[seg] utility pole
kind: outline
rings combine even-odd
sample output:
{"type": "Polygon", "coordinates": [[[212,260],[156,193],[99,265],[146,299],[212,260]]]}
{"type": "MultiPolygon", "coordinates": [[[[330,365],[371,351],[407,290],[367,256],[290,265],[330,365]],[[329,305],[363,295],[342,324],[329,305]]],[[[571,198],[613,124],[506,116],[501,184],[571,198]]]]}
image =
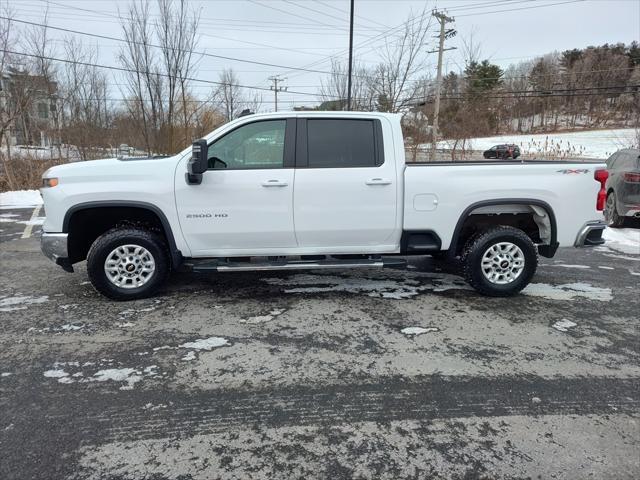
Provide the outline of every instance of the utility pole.
{"type": "Polygon", "coordinates": [[[285,78],[281,78],[278,76],[272,76],[267,79],[272,80],[273,84],[269,88],[274,91],[275,97],[275,110],[277,113],[278,109],[278,92],[286,91],[288,87],[277,86],[279,82],[283,82],[287,79],[285,78]]]}
{"type": "Polygon", "coordinates": [[[348,81],[347,104],[347,110],[350,111],[351,109],[352,76],[353,50],[353,38],[354,16],[354,0],[350,0],[350,23],[349,40],[348,81]]]}
{"type": "MultiPolygon", "coordinates": [[[[436,149],[438,134],[438,128],[440,101],[440,97],[442,78],[442,64],[445,38],[450,38],[456,34],[455,30],[446,30],[446,24],[454,21],[454,19],[445,15],[445,14],[435,11],[431,14],[437,19],[440,24],[440,29],[438,55],[436,90],[433,121],[432,132],[431,162],[435,160],[436,149]]],[[[454,48],[450,48],[445,50],[450,50],[454,48]]]]}

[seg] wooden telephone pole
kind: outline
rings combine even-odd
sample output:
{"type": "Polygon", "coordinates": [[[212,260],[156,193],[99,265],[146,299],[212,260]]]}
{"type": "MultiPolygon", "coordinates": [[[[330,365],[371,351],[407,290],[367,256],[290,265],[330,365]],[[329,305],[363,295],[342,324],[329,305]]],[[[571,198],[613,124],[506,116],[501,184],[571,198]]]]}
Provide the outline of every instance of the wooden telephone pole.
{"type": "Polygon", "coordinates": [[[283,82],[287,79],[285,78],[281,78],[277,76],[272,76],[267,79],[272,80],[273,84],[269,88],[274,91],[275,97],[275,110],[277,113],[278,109],[278,92],[286,91],[288,87],[277,86],[279,82],[283,82]]]}
{"type": "Polygon", "coordinates": [[[435,157],[438,135],[438,129],[440,102],[440,97],[442,78],[442,69],[443,51],[454,49],[452,48],[444,49],[444,44],[445,38],[450,38],[456,34],[455,30],[446,31],[446,24],[454,21],[454,19],[434,10],[432,14],[440,23],[440,29],[438,55],[436,90],[432,131],[432,146],[430,156],[431,161],[435,161],[435,157]]]}

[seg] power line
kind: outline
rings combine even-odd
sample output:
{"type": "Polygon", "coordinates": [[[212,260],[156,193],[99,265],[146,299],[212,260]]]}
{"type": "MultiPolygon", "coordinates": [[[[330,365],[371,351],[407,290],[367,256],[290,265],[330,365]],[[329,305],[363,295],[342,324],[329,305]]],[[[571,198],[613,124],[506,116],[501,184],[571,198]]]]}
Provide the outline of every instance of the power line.
{"type": "Polygon", "coordinates": [[[476,16],[488,14],[499,13],[532,9],[541,8],[566,4],[577,3],[585,1],[586,0],[568,0],[566,1],[553,3],[541,5],[537,5],[528,7],[524,7],[508,9],[491,11],[485,12],[480,12],[457,15],[459,17],[476,16]]]}
{"type": "MultiPolygon", "coordinates": [[[[283,65],[244,59],[234,57],[218,55],[205,52],[201,52],[190,50],[180,50],[180,51],[209,57],[246,63],[272,67],[289,70],[298,70],[315,73],[329,74],[332,72],[283,65]]],[[[122,38],[86,32],[34,22],[12,18],[0,15],[0,19],[2,19],[29,25],[52,29],[55,30],[98,38],[126,43],[130,42],[122,38]]],[[[163,46],[151,44],[143,44],[146,46],[156,48],[163,48],[163,46]]],[[[132,41],[129,43],[143,45],[139,42],[132,41]]]]}
{"type": "MultiPolygon", "coordinates": [[[[63,59],[21,52],[17,52],[4,49],[0,49],[0,51],[9,54],[60,62],[69,64],[73,64],[131,73],[139,73],[166,78],[173,78],[171,75],[162,73],[137,70],[123,67],[112,66],[74,60],[63,59]]],[[[242,88],[265,91],[270,91],[270,89],[262,87],[238,84],[231,84],[224,82],[187,77],[183,80],[221,86],[234,86],[242,88]]],[[[323,95],[316,93],[293,91],[288,91],[288,93],[296,94],[300,95],[334,97],[327,95],[323,95]]]]}

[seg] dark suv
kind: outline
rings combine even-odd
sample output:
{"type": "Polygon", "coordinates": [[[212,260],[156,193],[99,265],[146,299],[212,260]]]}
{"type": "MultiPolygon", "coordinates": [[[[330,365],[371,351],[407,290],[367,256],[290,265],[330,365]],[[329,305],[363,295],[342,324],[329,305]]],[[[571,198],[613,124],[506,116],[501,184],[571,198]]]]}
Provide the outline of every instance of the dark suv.
{"type": "Polygon", "coordinates": [[[605,218],[610,227],[620,227],[624,225],[626,219],[631,217],[640,218],[640,149],[623,149],[615,153],[606,161],[608,174],[608,178],[606,182],[607,198],[605,210],[605,218]]]}
{"type": "Polygon", "coordinates": [[[517,159],[520,155],[520,150],[518,146],[513,144],[502,144],[491,147],[490,149],[483,152],[483,157],[486,159],[494,158],[499,159],[505,159],[510,158],[517,159]]]}

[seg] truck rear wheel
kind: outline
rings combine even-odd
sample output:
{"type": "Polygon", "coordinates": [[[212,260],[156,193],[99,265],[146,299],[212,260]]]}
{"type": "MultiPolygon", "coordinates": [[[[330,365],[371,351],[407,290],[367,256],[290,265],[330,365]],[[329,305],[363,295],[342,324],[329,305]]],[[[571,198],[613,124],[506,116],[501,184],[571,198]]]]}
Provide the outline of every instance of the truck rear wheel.
{"type": "Polygon", "coordinates": [[[165,242],[156,234],[147,230],[127,227],[111,229],[96,239],[89,250],[87,258],[87,270],[90,281],[97,291],[114,300],[130,300],[149,297],[163,284],[169,274],[169,261],[165,242]]]}
{"type": "Polygon", "coordinates": [[[485,231],[471,238],[466,245],[461,258],[464,278],[473,288],[483,295],[500,297],[515,295],[528,285],[536,271],[537,265],[537,250],[530,238],[521,230],[512,227],[500,226],[485,231]]]}

